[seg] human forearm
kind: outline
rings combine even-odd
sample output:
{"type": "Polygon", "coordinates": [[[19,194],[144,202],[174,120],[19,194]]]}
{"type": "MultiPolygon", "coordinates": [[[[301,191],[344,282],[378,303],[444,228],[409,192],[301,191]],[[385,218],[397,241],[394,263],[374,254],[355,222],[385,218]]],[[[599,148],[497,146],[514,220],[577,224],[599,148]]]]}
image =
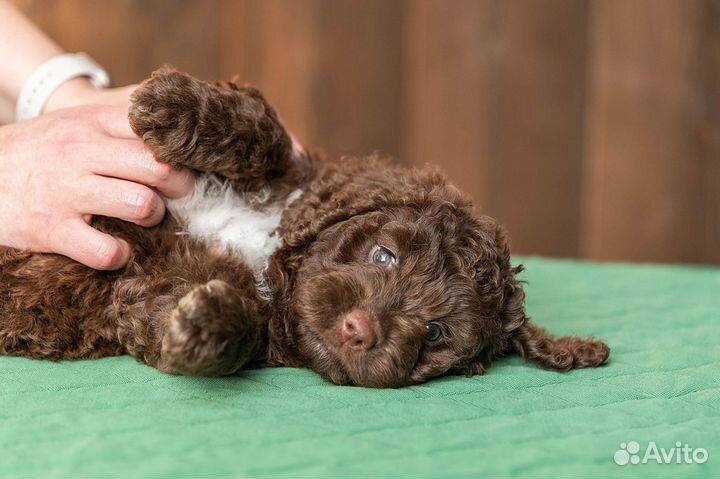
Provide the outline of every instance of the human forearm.
{"type": "MultiPolygon", "coordinates": [[[[0,124],[13,122],[17,99],[23,86],[32,73],[41,65],[62,52],[61,48],[26,18],[7,0],[0,0],[0,124]]],[[[96,90],[86,77],[78,77],[62,85],[51,95],[46,104],[45,111],[53,111],[61,108],[96,102],[94,101],[85,101],[95,97],[96,90]]],[[[105,101],[97,101],[97,103],[108,103],[105,101]]]]}
{"type": "Polygon", "coordinates": [[[0,103],[0,123],[8,123],[12,121],[15,108],[15,103],[24,83],[36,68],[46,61],[62,52],[61,48],[28,20],[7,0],[0,0],[0,103]]]}

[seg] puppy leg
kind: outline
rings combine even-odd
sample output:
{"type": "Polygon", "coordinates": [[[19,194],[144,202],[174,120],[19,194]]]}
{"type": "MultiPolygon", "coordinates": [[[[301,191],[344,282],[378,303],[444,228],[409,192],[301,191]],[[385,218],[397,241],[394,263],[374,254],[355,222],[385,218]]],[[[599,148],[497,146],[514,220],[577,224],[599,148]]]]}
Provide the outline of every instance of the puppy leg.
{"type": "Polygon", "coordinates": [[[134,130],[153,152],[158,160],[178,168],[185,167],[202,172],[212,172],[229,179],[238,189],[246,191],[259,190],[270,180],[283,176],[290,167],[292,142],[273,109],[255,88],[241,87],[231,82],[208,84],[178,71],[163,69],[156,72],[134,92],[130,116],[130,122],[134,130]]]}
{"type": "Polygon", "coordinates": [[[181,299],[169,318],[162,341],[160,358],[157,367],[162,371],[175,374],[214,376],[231,374],[237,371],[253,357],[260,342],[260,332],[254,318],[257,313],[252,302],[247,300],[235,289],[222,280],[213,280],[203,285],[197,286],[181,299]]]}
{"type": "Polygon", "coordinates": [[[568,336],[557,338],[551,336],[543,329],[527,321],[516,331],[512,341],[517,352],[523,357],[538,363],[544,367],[562,371],[574,369],[599,366],[607,360],[610,351],[608,346],[601,341],[568,336]]]}
{"type": "Polygon", "coordinates": [[[216,254],[207,246],[190,240],[178,239],[175,243],[161,249],[166,253],[152,255],[128,266],[128,275],[115,283],[113,290],[113,309],[117,324],[117,338],[128,353],[137,359],[168,373],[192,375],[223,375],[235,372],[258,353],[262,345],[261,328],[267,314],[265,303],[258,299],[252,270],[239,258],[216,254]]]}

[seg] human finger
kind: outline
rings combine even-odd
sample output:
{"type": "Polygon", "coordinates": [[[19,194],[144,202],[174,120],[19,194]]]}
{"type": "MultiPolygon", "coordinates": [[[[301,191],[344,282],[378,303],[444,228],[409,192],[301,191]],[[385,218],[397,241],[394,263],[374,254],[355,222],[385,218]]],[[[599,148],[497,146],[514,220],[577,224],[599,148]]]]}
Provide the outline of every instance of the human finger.
{"type": "Polygon", "coordinates": [[[79,182],[73,195],[75,211],[82,215],[98,215],[116,218],[135,223],[141,226],[148,227],[154,226],[160,223],[165,213],[165,206],[162,200],[156,192],[149,188],[134,182],[97,176],[91,176],[79,182]]]}
{"type": "Polygon", "coordinates": [[[125,241],[94,229],[80,218],[75,218],[64,221],[56,226],[49,238],[49,246],[52,252],[66,256],[94,269],[101,270],[116,270],[126,265],[130,257],[130,247],[125,241]]]}
{"type": "Polygon", "coordinates": [[[84,154],[93,159],[93,163],[89,167],[90,171],[95,174],[128,180],[155,188],[169,198],[179,198],[187,195],[193,191],[194,185],[194,175],[187,169],[177,170],[168,164],[159,162],[155,159],[151,152],[138,141],[132,140],[116,140],[111,143],[105,144],[89,144],[85,146],[88,150],[84,154]]]}

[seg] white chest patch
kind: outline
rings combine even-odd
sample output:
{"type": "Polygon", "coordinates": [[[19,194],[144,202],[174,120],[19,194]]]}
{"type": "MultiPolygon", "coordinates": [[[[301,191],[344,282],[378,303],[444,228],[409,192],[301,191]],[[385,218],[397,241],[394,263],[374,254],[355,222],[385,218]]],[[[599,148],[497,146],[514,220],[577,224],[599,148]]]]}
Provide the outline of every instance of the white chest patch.
{"type": "MultiPolygon", "coordinates": [[[[284,209],[301,195],[300,189],[294,192],[280,204],[263,205],[260,209],[252,207],[245,197],[236,193],[228,183],[213,176],[201,175],[197,178],[194,193],[186,198],[168,201],[168,209],[184,228],[182,232],[195,238],[204,240],[214,245],[228,249],[231,253],[240,255],[258,275],[267,267],[268,258],[282,245],[282,240],[276,232],[284,209]]],[[[261,193],[258,198],[263,199],[261,193]]]]}

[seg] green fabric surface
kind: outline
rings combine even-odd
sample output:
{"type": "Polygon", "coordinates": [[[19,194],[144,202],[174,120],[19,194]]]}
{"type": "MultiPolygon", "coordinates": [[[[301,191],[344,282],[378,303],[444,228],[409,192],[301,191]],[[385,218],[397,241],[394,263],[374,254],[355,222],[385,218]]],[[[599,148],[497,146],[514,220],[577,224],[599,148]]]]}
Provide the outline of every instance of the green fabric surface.
{"type": "Polygon", "coordinates": [[[613,351],[606,367],[563,374],[542,370],[517,358],[502,359],[482,377],[449,377],[394,391],[334,386],[307,370],[275,369],[243,372],[236,377],[217,379],[174,377],[162,374],[127,357],[57,363],[0,357],[0,478],[31,477],[313,477],[720,477],[720,269],[622,265],[604,265],[526,258],[527,311],[540,324],[559,334],[593,335],[608,341],[613,351]],[[639,441],[642,455],[649,440],[668,450],[678,441],[709,452],[706,464],[645,464],[617,466],[612,459],[620,444],[639,441]]]}

